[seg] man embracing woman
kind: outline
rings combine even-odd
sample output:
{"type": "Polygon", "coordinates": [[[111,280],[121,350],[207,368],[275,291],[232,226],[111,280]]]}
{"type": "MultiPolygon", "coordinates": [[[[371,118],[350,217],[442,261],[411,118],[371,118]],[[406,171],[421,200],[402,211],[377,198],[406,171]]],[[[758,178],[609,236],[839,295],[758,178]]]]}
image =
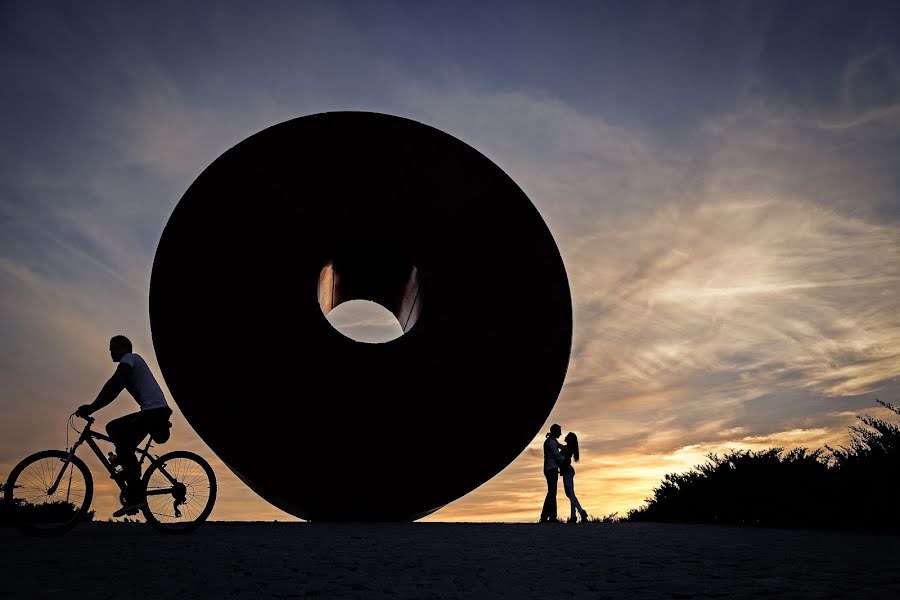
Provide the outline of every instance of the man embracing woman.
{"type": "Polygon", "coordinates": [[[563,476],[564,488],[566,495],[570,501],[570,514],[569,523],[577,523],[576,512],[581,515],[581,522],[586,522],[589,514],[581,506],[575,494],[574,487],[574,480],[575,470],[572,464],[572,460],[578,462],[580,457],[577,437],[574,432],[568,433],[565,438],[565,444],[561,446],[557,440],[562,434],[562,430],[559,424],[553,424],[548,432],[543,446],[544,456],[544,473],[547,483],[547,492],[540,519],[540,523],[558,522],[556,501],[557,487],[559,475],[563,476]]]}

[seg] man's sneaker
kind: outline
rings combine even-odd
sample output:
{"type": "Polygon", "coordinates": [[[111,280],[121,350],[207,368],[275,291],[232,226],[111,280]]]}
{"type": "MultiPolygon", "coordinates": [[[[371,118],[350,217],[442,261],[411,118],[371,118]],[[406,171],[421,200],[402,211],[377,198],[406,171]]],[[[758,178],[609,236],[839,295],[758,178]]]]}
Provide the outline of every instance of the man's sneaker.
{"type": "Polygon", "coordinates": [[[139,500],[131,501],[113,513],[113,517],[117,518],[128,515],[130,516],[138,514],[141,508],[147,506],[146,499],[141,499],[139,500]]]}

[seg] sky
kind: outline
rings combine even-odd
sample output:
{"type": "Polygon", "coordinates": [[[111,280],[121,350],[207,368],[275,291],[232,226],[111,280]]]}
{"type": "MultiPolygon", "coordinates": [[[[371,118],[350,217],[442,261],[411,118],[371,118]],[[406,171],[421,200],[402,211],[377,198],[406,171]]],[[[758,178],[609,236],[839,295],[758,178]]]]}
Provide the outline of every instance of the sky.
{"type": "MultiPolygon", "coordinates": [[[[873,399],[900,402],[900,32],[900,5],[893,2],[593,2],[543,3],[322,2],[146,3],[9,2],[0,5],[0,478],[32,451],[65,446],[67,415],[92,399],[113,370],[106,347],[111,334],[126,333],[164,385],[153,353],[148,312],[149,280],[155,249],[168,217],[193,179],[223,151],[265,127],[302,115],[337,110],[377,111],[415,119],[462,139],[496,163],[526,192],[546,221],[565,261],[574,303],[574,338],[567,380],[546,425],[557,422],[582,440],[575,490],[590,514],[603,515],[639,507],[666,473],[686,471],[713,451],[845,444],[856,414],[886,415],[873,399]]],[[[440,521],[536,521],[545,490],[540,434],[499,476],[427,518],[440,521]]],[[[227,470],[180,415],[175,400],[174,432],[166,447],[192,449],[212,460],[221,489],[212,519],[292,520],[257,496],[227,470]]],[[[115,495],[93,458],[98,519],[116,509],[115,495]]],[[[367,336],[391,325],[361,313],[338,319],[367,336]]],[[[137,409],[125,394],[98,416],[112,418],[137,409]]],[[[216,348],[201,358],[214,369],[216,348]]],[[[516,298],[499,298],[495,310],[516,298]]]]}

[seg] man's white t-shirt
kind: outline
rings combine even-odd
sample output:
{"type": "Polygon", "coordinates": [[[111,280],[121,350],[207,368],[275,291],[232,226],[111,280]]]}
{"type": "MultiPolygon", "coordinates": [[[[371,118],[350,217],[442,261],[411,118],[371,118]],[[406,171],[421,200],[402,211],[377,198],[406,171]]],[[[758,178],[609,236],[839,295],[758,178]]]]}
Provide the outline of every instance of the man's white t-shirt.
{"type": "Polygon", "coordinates": [[[129,365],[131,369],[131,380],[126,388],[138,403],[142,411],[157,408],[167,407],[167,403],[162,391],[143,358],[135,353],[127,353],[121,358],[120,363],[129,365]]]}

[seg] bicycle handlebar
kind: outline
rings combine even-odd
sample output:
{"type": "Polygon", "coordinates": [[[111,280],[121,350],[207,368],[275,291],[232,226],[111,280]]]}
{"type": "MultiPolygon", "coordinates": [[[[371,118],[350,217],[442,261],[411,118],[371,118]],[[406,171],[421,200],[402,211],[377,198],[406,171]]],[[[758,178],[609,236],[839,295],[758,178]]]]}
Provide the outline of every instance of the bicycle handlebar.
{"type": "Polygon", "coordinates": [[[94,417],[77,415],[76,413],[72,413],[74,414],[72,415],[83,419],[89,423],[87,424],[93,424],[95,421],[94,417]]]}

